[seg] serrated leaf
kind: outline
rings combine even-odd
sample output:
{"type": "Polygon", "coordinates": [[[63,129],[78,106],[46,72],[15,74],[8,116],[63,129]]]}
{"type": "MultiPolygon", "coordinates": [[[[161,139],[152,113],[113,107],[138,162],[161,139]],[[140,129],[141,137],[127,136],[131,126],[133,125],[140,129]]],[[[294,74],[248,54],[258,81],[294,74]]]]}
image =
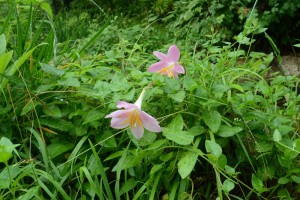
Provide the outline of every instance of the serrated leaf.
{"type": "Polygon", "coordinates": [[[217,132],[221,124],[221,116],[219,112],[215,111],[205,111],[207,112],[203,112],[202,115],[204,121],[207,126],[215,133],[217,132]]]}
{"type": "Polygon", "coordinates": [[[243,130],[241,127],[233,126],[224,125],[220,125],[220,126],[216,134],[217,135],[221,136],[222,137],[230,137],[243,130]]]}
{"type": "Polygon", "coordinates": [[[193,170],[196,163],[197,162],[198,154],[194,152],[190,151],[187,151],[182,158],[181,157],[177,165],[178,167],[178,171],[182,179],[186,178],[192,171],[193,170]]]}
{"type": "Polygon", "coordinates": [[[212,154],[218,158],[222,155],[222,149],[219,144],[215,142],[210,140],[206,140],[205,143],[205,147],[207,152],[212,154]]]}
{"type": "Polygon", "coordinates": [[[172,129],[168,128],[162,128],[163,135],[168,139],[178,144],[183,145],[188,145],[192,143],[194,138],[194,136],[185,131],[181,131],[177,130],[178,131],[173,131],[172,129]]]}
{"type": "Polygon", "coordinates": [[[118,73],[115,73],[111,80],[110,85],[110,89],[114,92],[125,90],[129,88],[130,86],[129,82],[126,79],[121,73],[117,72],[118,73]]]}
{"type": "Polygon", "coordinates": [[[74,144],[66,142],[62,142],[64,143],[53,143],[47,146],[46,149],[49,157],[52,159],[70,150],[74,147],[74,144]]]}

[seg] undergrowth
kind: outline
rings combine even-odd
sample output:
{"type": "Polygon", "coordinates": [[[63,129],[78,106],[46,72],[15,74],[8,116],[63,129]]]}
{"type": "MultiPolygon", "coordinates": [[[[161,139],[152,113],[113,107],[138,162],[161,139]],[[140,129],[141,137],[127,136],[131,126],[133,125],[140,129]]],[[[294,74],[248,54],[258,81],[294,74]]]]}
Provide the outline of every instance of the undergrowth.
{"type": "Polygon", "coordinates": [[[0,54],[0,79],[1,89],[0,112],[0,168],[0,199],[190,199],[299,199],[300,184],[299,153],[300,149],[299,128],[299,78],[295,76],[286,76],[280,71],[274,71],[273,60],[280,59],[280,52],[255,14],[245,17],[242,31],[231,41],[215,35],[199,38],[199,43],[193,43],[195,34],[188,34],[183,38],[176,34],[184,28],[170,24],[166,28],[159,23],[165,19],[150,15],[142,21],[122,15],[115,17],[102,14],[95,18],[84,12],[79,15],[58,14],[54,17],[47,1],[18,2],[12,1],[0,1],[6,18],[1,19],[0,54]],[[110,120],[104,117],[115,110],[117,101],[135,102],[143,88],[147,88],[141,109],[152,115],[159,121],[162,133],[153,133],[146,130],[140,141],[134,137],[129,128],[117,130],[110,127],[110,120]],[[181,53],[179,62],[185,69],[185,73],[177,79],[146,71],[156,61],[153,51],[166,52],[173,43],[177,45],[181,53]],[[256,34],[264,35],[273,49],[272,53],[256,52],[250,49],[255,43],[254,38],[256,34]]]}

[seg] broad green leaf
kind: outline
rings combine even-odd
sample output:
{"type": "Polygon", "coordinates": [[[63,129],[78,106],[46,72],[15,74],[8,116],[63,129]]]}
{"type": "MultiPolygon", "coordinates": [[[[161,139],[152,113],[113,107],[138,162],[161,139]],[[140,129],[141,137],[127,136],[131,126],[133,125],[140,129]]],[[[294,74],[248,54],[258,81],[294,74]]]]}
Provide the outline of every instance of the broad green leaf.
{"type": "Polygon", "coordinates": [[[180,103],[184,100],[185,96],[185,92],[184,91],[180,91],[174,94],[168,94],[169,97],[175,100],[175,101],[180,103]]]}
{"type": "Polygon", "coordinates": [[[183,87],[191,92],[195,90],[198,86],[196,82],[189,76],[185,76],[183,82],[183,87]]]}
{"type": "Polygon", "coordinates": [[[224,192],[227,193],[228,193],[232,190],[234,189],[235,185],[230,179],[226,179],[223,183],[222,187],[224,192]]]}
{"type": "Polygon", "coordinates": [[[241,127],[236,127],[225,125],[221,125],[218,130],[216,134],[217,135],[221,136],[222,137],[230,137],[243,130],[241,127]]]}
{"type": "Polygon", "coordinates": [[[255,145],[255,148],[257,152],[261,153],[271,151],[273,147],[273,145],[269,143],[262,141],[261,142],[257,142],[255,145]]]}
{"type": "Polygon", "coordinates": [[[70,130],[74,127],[72,123],[63,119],[56,119],[52,118],[49,118],[45,119],[40,119],[40,123],[43,125],[45,125],[51,128],[53,128],[61,131],[65,131],[65,132],[70,130]]]}
{"type": "Polygon", "coordinates": [[[197,125],[195,126],[194,126],[186,131],[190,133],[194,136],[200,135],[206,132],[206,130],[203,126],[197,125]]]}
{"type": "Polygon", "coordinates": [[[176,115],[174,119],[168,124],[167,128],[171,129],[173,131],[181,131],[183,128],[184,123],[183,120],[182,116],[179,114],[177,115],[176,115]]]}
{"type": "Polygon", "coordinates": [[[17,152],[14,148],[20,145],[16,144],[16,145],[12,143],[9,139],[5,137],[1,137],[0,142],[0,162],[6,162],[12,157],[12,153],[14,150],[16,154],[17,152]]]}
{"type": "Polygon", "coordinates": [[[230,175],[231,175],[235,173],[235,169],[228,165],[227,166],[226,164],[224,168],[226,172],[230,175]]]}
{"type": "Polygon", "coordinates": [[[206,140],[205,143],[205,147],[207,152],[212,154],[218,158],[222,155],[222,149],[219,144],[218,144],[215,142],[210,140],[206,140]]]}
{"type": "Polygon", "coordinates": [[[169,140],[163,139],[159,139],[161,140],[158,140],[152,143],[146,150],[157,150],[158,149],[168,141],[169,140]]]}
{"type": "Polygon", "coordinates": [[[295,183],[300,184],[300,176],[292,175],[291,178],[295,183]]]}
{"type": "Polygon", "coordinates": [[[178,131],[173,131],[172,129],[168,128],[162,128],[163,135],[168,139],[180,145],[188,145],[192,143],[194,138],[195,137],[188,132],[186,131],[182,131],[176,130],[178,131]]]}
{"type": "Polygon", "coordinates": [[[215,133],[217,132],[221,124],[221,116],[219,112],[215,111],[204,111],[202,114],[203,119],[206,125],[215,133]]]}
{"type": "Polygon", "coordinates": [[[99,144],[105,147],[117,147],[117,144],[115,138],[112,133],[111,131],[104,131],[100,134],[96,134],[96,138],[97,144],[99,144]]]}
{"type": "Polygon", "coordinates": [[[300,49],[300,43],[298,44],[293,45],[296,47],[299,47],[300,49]]]}
{"type": "Polygon", "coordinates": [[[108,82],[107,84],[107,82],[98,80],[95,84],[93,88],[97,94],[98,95],[104,98],[106,96],[111,93],[110,87],[108,82]]]}
{"type": "Polygon", "coordinates": [[[22,172],[22,169],[20,168],[16,165],[13,165],[9,166],[9,171],[8,168],[4,168],[2,172],[1,170],[0,177],[0,189],[8,189],[13,182],[9,179],[11,178],[13,181],[17,175],[22,172]]]}
{"type": "MultiPolygon", "coordinates": [[[[13,54],[13,50],[6,53],[2,53],[4,54],[0,55],[0,75],[3,74],[8,64],[11,59],[13,54]]],[[[0,77],[1,79],[1,75],[0,77]]]]}
{"type": "Polygon", "coordinates": [[[143,159],[150,154],[152,154],[151,152],[147,151],[141,151],[136,154],[138,155],[127,155],[123,163],[121,158],[118,163],[113,167],[112,171],[114,172],[120,169],[122,170],[130,168],[138,165],[141,164],[143,159]]]}
{"type": "Polygon", "coordinates": [[[53,66],[48,64],[40,63],[41,67],[42,70],[47,73],[55,76],[62,76],[65,72],[65,71],[58,69],[53,66]]]}
{"type": "Polygon", "coordinates": [[[262,181],[254,174],[252,174],[251,182],[253,187],[257,192],[262,193],[266,191],[265,187],[264,186],[262,181]]]}
{"type": "Polygon", "coordinates": [[[163,168],[163,165],[159,165],[161,164],[157,165],[159,164],[155,165],[151,168],[150,172],[150,176],[157,172],[158,171],[162,168],[163,168]]]}
{"type": "Polygon", "coordinates": [[[290,182],[290,179],[286,177],[282,177],[278,179],[278,184],[286,184],[290,182]]]}
{"type": "Polygon", "coordinates": [[[47,146],[46,148],[48,155],[50,158],[51,159],[52,159],[72,149],[73,149],[74,145],[74,144],[66,142],[56,142],[58,143],[53,143],[47,146]]]}
{"type": "Polygon", "coordinates": [[[0,162],[6,163],[12,156],[12,152],[7,151],[6,146],[5,146],[1,144],[0,145],[0,162]]]}
{"type": "Polygon", "coordinates": [[[39,105],[39,103],[33,100],[30,100],[22,109],[21,116],[25,115],[27,113],[32,110],[38,105],[39,105]]]}
{"type": "Polygon", "coordinates": [[[123,194],[128,192],[134,188],[135,188],[138,183],[138,181],[132,178],[129,179],[128,178],[122,186],[120,191],[120,195],[124,195],[123,194]]]}
{"type": "Polygon", "coordinates": [[[71,87],[80,87],[80,81],[76,78],[72,77],[68,77],[70,78],[64,79],[57,81],[58,84],[71,87]]]}
{"type": "Polygon", "coordinates": [[[273,141],[275,142],[279,142],[283,139],[282,138],[281,134],[278,129],[275,129],[273,135],[273,141]]]}
{"type": "Polygon", "coordinates": [[[6,46],[6,38],[4,34],[1,34],[0,37],[0,54],[1,56],[4,52],[5,54],[6,46]]]}
{"type": "Polygon", "coordinates": [[[91,110],[91,112],[90,110],[84,118],[83,125],[94,121],[97,121],[103,118],[105,114],[101,112],[98,110],[91,110]]]}
{"type": "Polygon", "coordinates": [[[49,105],[49,106],[44,108],[43,111],[46,115],[59,118],[63,116],[62,115],[60,108],[56,105],[49,105]]]}
{"type": "Polygon", "coordinates": [[[52,9],[49,3],[45,1],[44,1],[40,3],[40,7],[47,12],[50,18],[53,19],[53,14],[52,9]]]}
{"type": "Polygon", "coordinates": [[[187,151],[182,158],[181,157],[178,163],[178,171],[182,179],[186,178],[192,171],[193,170],[197,160],[198,156],[198,154],[194,152],[190,151],[187,151]]]}
{"type": "Polygon", "coordinates": [[[124,74],[122,74],[118,72],[116,72],[112,78],[110,84],[110,89],[114,92],[116,92],[128,89],[130,86],[129,82],[126,79],[123,75],[124,74]]]}

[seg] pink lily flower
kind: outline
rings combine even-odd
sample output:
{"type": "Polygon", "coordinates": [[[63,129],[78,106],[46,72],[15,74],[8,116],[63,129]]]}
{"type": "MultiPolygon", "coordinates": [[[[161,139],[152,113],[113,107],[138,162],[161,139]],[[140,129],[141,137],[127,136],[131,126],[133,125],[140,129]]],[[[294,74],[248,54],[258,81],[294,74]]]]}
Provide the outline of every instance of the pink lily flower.
{"type": "Polygon", "coordinates": [[[129,126],[133,134],[136,139],[140,139],[143,136],[144,132],[144,128],[152,132],[161,132],[161,128],[158,121],[156,119],[145,112],[141,110],[142,100],[144,95],[145,89],[143,89],[143,90],[137,101],[133,104],[122,101],[117,102],[117,108],[124,108],[124,110],[118,110],[113,112],[108,115],[105,116],[105,118],[112,118],[111,123],[111,127],[117,129],[121,129],[125,128],[129,126]]]}
{"type": "Polygon", "coordinates": [[[160,61],[156,63],[151,65],[148,69],[149,72],[156,72],[169,77],[173,77],[178,78],[178,74],[183,74],[185,73],[185,69],[180,65],[179,66],[178,61],[180,57],[180,52],[177,46],[176,45],[172,45],[168,50],[168,54],[167,55],[163,53],[156,51],[153,52],[153,53],[160,61]]]}

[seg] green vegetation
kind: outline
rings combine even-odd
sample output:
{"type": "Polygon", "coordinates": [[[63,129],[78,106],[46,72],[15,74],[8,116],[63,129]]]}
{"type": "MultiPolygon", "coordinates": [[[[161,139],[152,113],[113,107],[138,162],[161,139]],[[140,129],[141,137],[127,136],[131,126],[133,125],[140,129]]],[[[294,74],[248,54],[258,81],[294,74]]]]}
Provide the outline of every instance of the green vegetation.
{"type": "Polygon", "coordinates": [[[0,199],[6,200],[13,199],[83,199],[118,200],[161,199],[165,200],[216,199],[300,199],[300,113],[299,77],[285,75],[281,63],[281,47],[288,44],[297,50],[299,41],[295,32],[299,31],[300,2],[296,1],[270,0],[268,4],[255,1],[214,0],[210,1],[194,0],[188,1],[166,0],[136,0],[128,4],[121,0],[109,1],[72,1],[69,10],[62,8],[55,14],[52,3],[44,0],[0,0],[0,41],[0,199]],[[162,132],[155,133],[145,130],[142,139],[136,139],[129,128],[115,129],[111,127],[111,119],[104,117],[121,108],[115,108],[118,101],[135,102],[145,87],[145,94],[141,109],[158,120],[162,132]],[[159,61],[152,53],[157,51],[167,54],[169,47],[174,44],[180,49],[179,64],[185,68],[185,74],[178,74],[178,79],[147,71],[149,67],[159,61]],[[289,18],[293,28],[277,31],[278,23],[289,18]]]}

